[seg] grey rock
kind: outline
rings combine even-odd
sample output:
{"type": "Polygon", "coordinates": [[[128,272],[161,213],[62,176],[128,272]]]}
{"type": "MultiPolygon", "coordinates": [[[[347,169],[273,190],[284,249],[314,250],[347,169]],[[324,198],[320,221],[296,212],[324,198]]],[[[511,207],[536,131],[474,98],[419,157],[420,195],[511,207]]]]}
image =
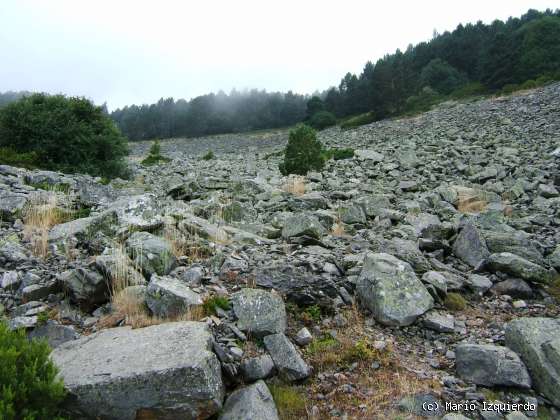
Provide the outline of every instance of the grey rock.
{"type": "Polygon", "coordinates": [[[363,268],[357,283],[357,292],[358,296],[365,306],[372,311],[376,320],[384,325],[399,326],[411,325],[418,317],[433,307],[434,300],[417,277],[409,264],[391,255],[382,253],[374,254],[368,253],[365,258],[363,268]]]}
{"type": "Polygon", "coordinates": [[[127,251],[130,257],[142,271],[145,277],[149,279],[153,274],[162,275],[166,275],[174,268],[176,261],[171,245],[168,241],[153,235],[147,232],[135,232],[127,239],[126,244],[127,251]]]}
{"type": "Polygon", "coordinates": [[[490,255],[486,261],[486,268],[491,271],[499,271],[526,280],[538,283],[549,284],[558,276],[558,273],[553,269],[548,270],[543,267],[514,254],[504,252],[490,255]]]}
{"type": "Polygon", "coordinates": [[[36,326],[38,322],[38,316],[17,316],[10,319],[8,323],[8,327],[12,330],[21,329],[19,328],[27,329],[32,328],[36,326]]]}
{"type": "Polygon", "coordinates": [[[284,334],[280,333],[278,334],[274,334],[264,337],[264,343],[267,350],[271,356],[278,371],[281,377],[289,381],[297,381],[302,380],[310,376],[311,372],[311,369],[305,362],[294,346],[284,334]]]}
{"type": "Polygon", "coordinates": [[[95,307],[108,301],[109,293],[109,288],[106,279],[100,274],[91,270],[83,268],[78,268],[65,271],[60,274],[58,279],[61,283],[63,288],[68,292],[70,299],[78,304],[84,311],[88,312],[94,309],[95,307]]]}
{"type": "Polygon", "coordinates": [[[286,221],[282,230],[282,237],[286,239],[302,236],[308,236],[314,238],[319,239],[326,234],[326,230],[315,216],[303,213],[304,214],[299,213],[289,217],[286,221]]]}
{"type": "Polygon", "coordinates": [[[477,228],[471,224],[466,224],[459,233],[453,245],[453,253],[463,261],[472,267],[476,267],[490,255],[490,253],[483,237],[477,228]]]}
{"type": "Polygon", "coordinates": [[[0,220],[14,221],[16,218],[20,217],[26,204],[28,200],[26,195],[14,193],[7,191],[0,191],[0,220]]]}
{"type": "Polygon", "coordinates": [[[227,398],[222,411],[218,420],[275,420],[279,419],[275,403],[271,394],[266,384],[261,379],[253,384],[236,390],[227,398]]]}
{"type": "Polygon", "coordinates": [[[531,380],[524,364],[516,353],[505,347],[491,345],[459,344],[456,348],[456,367],[458,375],[465,380],[479,385],[490,386],[511,386],[523,388],[530,388],[531,384],[531,380]]]}
{"type": "Polygon", "coordinates": [[[21,291],[23,300],[27,302],[35,300],[45,299],[51,294],[55,294],[61,291],[61,285],[58,281],[54,280],[50,280],[45,283],[39,284],[32,284],[23,288],[21,291]]]}
{"type": "Polygon", "coordinates": [[[28,333],[28,338],[33,339],[46,339],[51,348],[55,348],[64,343],[79,338],[79,335],[73,327],[59,324],[58,322],[49,319],[46,324],[37,327],[28,333]]]}
{"type": "Polygon", "coordinates": [[[64,251],[69,245],[73,243],[72,238],[76,239],[78,245],[82,245],[90,241],[99,233],[109,236],[114,235],[117,221],[116,213],[111,211],[107,211],[98,215],[74,220],[54,226],[49,232],[48,237],[48,241],[56,246],[60,251],[64,251]]]}
{"type": "Polygon", "coordinates": [[[140,285],[148,283],[141,273],[135,270],[131,263],[129,263],[128,258],[124,253],[117,252],[101,255],[100,255],[95,258],[95,267],[100,273],[104,274],[107,279],[112,282],[115,281],[130,285],[140,285]]]}
{"type": "Polygon", "coordinates": [[[148,307],[155,316],[166,318],[170,318],[178,316],[185,313],[190,309],[196,306],[202,305],[203,301],[199,294],[195,292],[179,280],[171,277],[153,275],[146,289],[146,303],[148,307]]]}
{"type": "Polygon", "coordinates": [[[431,267],[428,261],[419,249],[416,243],[412,241],[399,238],[394,238],[389,241],[384,241],[380,248],[380,252],[391,254],[399,259],[409,263],[416,272],[420,273],[424,273],[430,270],[431,267]]]}
{"type": "Polygon", "coordinates": [[[358,205],[350,205],[352,206],[342,207],[337,210],[340,216],[341,221],[347,224],[366,224],[366,215],[362,207],[358,205]]]}
{"type": "Polygon", "coordinates": [[[482,295],[491,288],[493,284],[488,278],[488,277],[476,274],[471,274],[467,279],[467,285],[471,290],[480,295],[482,295]]]}
{"type": "Polygon", "coordinates": [[[508,252],[524,258],[534,263],[542,265],[544,260],[542,255],[535,245],[533,241],[529,239],[529,235],[524,232],[518,231],[507,232],[491,231],[485,230],[483,233],[487,247],[491,253],[495,253],[508,252]]]}
{"type": "Polygon", "coordinates": [[[70,411],[107,419],[166,418],[207,418],[220,411],[224,394],[219,362],[212,350],[212,336],[206,324],[195,322],[174,322],[136,329],[128,327],[107,329],[83,338],[65,343],[54,349],[51,357],[60,370],[59,374],[72,397],[67,407],[70,411]]]}
{"type": "Polygon", "coordinates": [[[494,284],[491,290],[495,293],[499,295],[508,295],[514,298],[533,298],[533,292],[531,288],[524,280],[516,278],[510,278],[498,283],[494,284]]]}
{"type": "Polygon", "coordinates": [[[442,420],[468,420],[470,419],[458,413],[448,413],[450,414],[446,414],[443,418],[442,416],[442,420]]]}
{"type": "Polygon", "coordinates": [[[381,162],[384,160],[384,155],[373,150],[367,149],[356,149],[358,150],[354,150],[354,156],[355,156],[359,159],[372,161],[372,163],[381,162]]]}
{"type": "Polygon", "coordinates": [[[550,352],[546,352],[546,343],[560,339],[560,320],[549,318],[518,318],[508,323],[505,332],[505,342],[508,347],[517,353],[526,365],[530,373],[534,388],[550,400],[556,407],[560,407],[560,366],[554,358],[549,358],[550,352]]]}
{"type": "Polygon", "coordinates": [[[307,328],[305,327],[304,327],[299,330],[294,339],[297,344],[302,347],[307,345],[310,344],[313,338],[311,334],[307,328]]]}
{"type": "Polygon", "coordinates": [[[271,334],[282,333],[286,330],[287,322],[285,307],[284,303],[281,297],[268,291],[257,289],[245,288],[231,296],[231,302],[233,310],[237,319],[237,326],[241,331],[248,332],[256,337],[261,337],[271,334]]]}
{"type": "Polygon", "coordinates": [[[260,379],[266,379],[274,373],[274,363],[270,355],[266,354],[263,355],[246,359],[241,362],[240,368],[243,375],[243,379],[247,382],[253,382],[260,379]]]}
{"type": "Polygon", "coordinates": [[[455,321],[453,316],[448,314],[440,314],[436,312],[430,312],[425,315],[423,321],[423,325],[427,328],[438,332],[447,333],[453,333],[455,330],[455,321]]]}
{"type": "Polygon", "coordinates": [[[9,271],[2,274],[0,282],[0,287],[4,289],[17,290],[21,284],[22,280],[20,276],[17,271],[9,271]]]}

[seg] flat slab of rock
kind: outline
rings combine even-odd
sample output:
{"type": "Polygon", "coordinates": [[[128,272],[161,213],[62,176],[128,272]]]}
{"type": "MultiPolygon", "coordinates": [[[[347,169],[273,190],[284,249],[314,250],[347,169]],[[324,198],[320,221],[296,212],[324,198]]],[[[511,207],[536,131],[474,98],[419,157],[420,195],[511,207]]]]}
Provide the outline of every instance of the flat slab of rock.
{"type": "Polygon", "coordinates": [[[285,306],[281,297],[268,291],[258,289],[246,288],[234,294],[231,299],[232,308],[237,318],[237,325],[239,329],[245,332],[249,332],[256,337],[263,337],[270,334],[283,333],[285,332],[287,324],[285,306]]]}
{"type": "Polygon", "coordinates": [[[46,339],[51,348],[54,348],[66,342],[77,339],[80,335],[70,326],[62,325],[57,322],[49,319],[46,324],[37,327],[28,333],[28,338],[37,339],[46,339]]]}
{"type": "Polygon", "coordinates": [[[295,347],[285,335],[280,333],[266,336],[264,339],[264,343],[267,350],[272,358],[280,376],[289,381],[297,381],[302,380],[310,376],[311,372],[311,369],[299,354],[295,347]]]}
{"type": "Polygon", "coordinates": [[[558,275],[554,269],[547,270],[546,268],[527,260],[517,255],[508,252],[494,253],[486,260],[486,268],[492,271],[498,271],[509,274],[522,279],[538,283],[547,284],[551,283],[558,275]]]}
{"type": "Polygon", "coordinates": [[[136,329],[128,327],[108,329],[77,340],[65,343],[55,349],[51,356],[58,367],[66,388],[73,397],[68,408],[74,412],[85,413],[89,416],[109,419],[132,420],[139,418],[207,418],[220,411],[224,394],[220,365],[215,355],[211,350],[211,333],[205,324],[196,322],[176,322],[136,329]]]}
{"type": "Polygon", "coordinates": [[[432,297],[418,278],[409,264],[391,255],[383,253],[368,253],[364,260],[364,265],[357,284],[357,293],[360,299],[367,308],[371,310],[376,320],[384,325],[395,326],[404,326],[412,324],[418,317],[433,307],[434,302],[432,297]]]}
{"type": "Polygon", "coordinates": [[[560,320],[551,318],[520,318],[512,321],[506,326],[505,335],[505,342],[507,346],[518,354],[527,366],[533,382],[534,388],[540,392],[552,402],[555,406],[560,407],[560,358],[555,357],[550,347],[558,344],[560,337],[560,320]]]}
{"type": "Polygon", "coordinates": [[[427,328],[438,332],[447,333],[453,333],[455,330],[455,321],[453,316],[449,314],[440,314],[435,312],[431,312],[426,314],[423,320],[423,325],[427,328]]]}
{"type": "Polygon", "coordinates": [[[177,316],[184,313],[193,306],[202,305],[203,301],[199,294],[190,289],[187,285],[176,279],[171,277],[153,275],[149,284],[146,290],[146,304],[154,315],[165,318],[177,316]]]}
{"type": "Polygon", "coordinates": [[[524,364],[516,353],[505,347],[490,345],[464,344],[459,344],[456,348],[455,352],[456,356],[456,369],[459,376],[465,380],[479,385],[490,386],[510,386],[524,388],[530,388],[531,384],[531,380],[524,364]]]}
{"type": "Polygon", "coordinates": [[[304,236],[309,236],[313,238],[319,239],[326,234],[326,230],[315,216],[303,213],[299,213],[288,217],[282,230],[282,237],[286,239],[294,237],[304,236]]]}
{"type": "Polygon", "coordinates": [[[453,245],[453,254],[472,267],[475,267],[488,257],[490,253],[488,249],[484,238],[479,230],[473,224],[466,224],[459,233],[453,245]]]}
{"type": "Polygon", "coordinates": [[[238,389],[231,394],[226,401],[222,413],[219,417],[219,420],[275,420],[279,419],[275,403],[266,383],[260,380],[249,386],[238,389]]]}

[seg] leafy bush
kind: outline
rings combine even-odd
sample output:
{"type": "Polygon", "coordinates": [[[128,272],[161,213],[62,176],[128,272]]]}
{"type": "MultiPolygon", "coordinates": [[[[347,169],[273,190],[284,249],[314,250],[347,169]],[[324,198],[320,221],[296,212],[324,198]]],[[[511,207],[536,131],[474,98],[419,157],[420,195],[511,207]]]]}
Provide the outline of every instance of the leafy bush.
{"type": "Polygon", "coordinates": [[[214,296],[206,299],[203,303],[204,313],[208,315],[216,315],[216,309],[219,308],[226,311],[230,309],[230,305],[229,301],[226,297],[220,296],[214,296]]]}
{"type": "Polygon", "coordinates": [[[108,116],[98,107],[85,98],[74,97],[70,98],[60,95],[33,94],[5,106],[0,112],[0,147],[4,148],[2,154],[4,159],[10,156],[6,148],[14,152],[10,159],[22,159],[32,165],[51,170],[58,170],[71,173],[77,172],[88,173],[95,176],[105,176],[110,177],[125,176],[126,172],[125,157],[128,151],[126,140],[108,116]]]}
{"type": "Polygon", "coordinates": [[[5,147],[0,147],[0,164],[26,168],[31,169],[37,168],[39,164],[39,158],[36,152],[22,153],[18,153],[11,148],[5,147]]]}
{"type": "Polygon", "coordinates": [[[157,164],[161,162],[165,163],[170,161],[170,159],[161,155],[161,147],[158,140],[155,140],[150,149],[149,154],[141,163],[146,166],[151,166],[157,164]]]}
{"type": "Polygon", "coordinates": [[[338,160],[350,159],[350,158],[354,157],[354,149],[350,148],[334,148],[330,149],[325,149],[322,153],[324,159],[327,160],[331,159],[338,160]]]}
{"type": "Polygon", "coordinates": [[[56,378],[57,368],[49,358],[50,349],[46,341],[27,340],[24,330],[10,331],[5,323],[0,322],[0,418],[6,420],[19,419],[32,420],[61,418],[59,407],[65,396],[63,382],[56,378]]]}
{"type": "Polygon", "coordinates": [[[214,159],[214,154],[212,150],[209,150],[202,158],[202,159],[207,161],[210,160],[214,159]]]}
{"type": "Polygon", "coordinates": [[[459,71],[448,63],[448,62],[439,58],[435,58],[428,63],[421,71],[420,82],[421,86],[428,86],[434,89],[439,93],[446,95],[457,89],[468,82],[467,76],[459,71]]]}
{"type": "Polygon", "coordinates": [[[336,117],[331,112],[325,111],[321,111],[316,113],[310,118],[309,123],[310,126],[317,130],[322,130],[328,127],[336,125],[336,117]]]}
{"type": "Polygon", "coordinates": [[[461,99],[470,97],[475,96],[483,95],[487,93],[487,89],[482,83],[478,82],[473,82],[465,85],[455,90],[450,94],[451,98],[456,99],[461,99]]]}
{"type": "Polygon", "coordinates": [[[324,160],[322,154],[322,146],[316,135],[316,131],[312,128],[303,124],[298,124],[296,128],[290,131],[288,143],[285,152],[284,160],[279,167],[282,174],[286,175],[290,174],[305,175],[312,170],[319,171],[323,169],[324,165],[324,160]]]}

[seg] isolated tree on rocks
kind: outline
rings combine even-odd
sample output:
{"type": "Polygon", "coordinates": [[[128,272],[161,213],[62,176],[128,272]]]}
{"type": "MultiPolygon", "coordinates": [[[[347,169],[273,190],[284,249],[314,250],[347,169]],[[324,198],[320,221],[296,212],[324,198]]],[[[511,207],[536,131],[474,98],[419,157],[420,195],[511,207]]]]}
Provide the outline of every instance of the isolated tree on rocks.
{"type": "Polygon", "coordinates": [[[316,131],[312,128],[304,124],[298,124],[296,128],[290,131],[288,143],[285,152],[284,160],[279,166],[281,173],[285,175],[292,174],[305,175],[310,171],[321,171],[324,165],[324,160],[322,154],[322,145],[316,135],[316,131]]]}

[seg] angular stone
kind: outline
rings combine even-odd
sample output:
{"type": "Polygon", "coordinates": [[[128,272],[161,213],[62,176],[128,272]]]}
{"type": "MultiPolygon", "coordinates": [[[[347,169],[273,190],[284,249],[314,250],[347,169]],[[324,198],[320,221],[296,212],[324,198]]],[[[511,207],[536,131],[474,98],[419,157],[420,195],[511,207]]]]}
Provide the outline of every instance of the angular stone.
{"type": "Polygon", "coordinates": [[[311,334],[307,328],[305,327],[304,327],[299,330],[297,334],[296,333],[295,342],[300,346],[305,346],[311,343],[311,342],[313,338],[311,334]]]}
{"type": "Polygon", "coordinates": [[[556,407],[560,407],[560,370],[553,357],[549,359],[550,351],[546,352],[546,344],[552,341],[557,341],[560,337],[560,320],[551,318],[518,318],[508,323],[505,330],[505,345],[517,353],[525,363],[530,373],[534,388],[541,393],[553,403],[556,407]]]}
{"type": "Polygon", "coordinates": [[[395,326],[404,326],[412,324],[418,317],[433,307],[433,299],[422,283],[418,279],[409,264],[391,255],[382,253],[374,254],[368,253],[365,258],[363,268],[357,283],[357,294],[363,304],[371,310],[376,320],[384,325],[395,326]]]}
{"type": "Polygon", "coordinates": [[[272,375],[274,371],[275,366],[273,361],[270,355],[266,354],[259,356],[250,358],[242,361],[240,367],[243,375],[243,379],[247,382],[253,382],[260,379],[265,379],[272,375]]]}
{"type": "Polygon", "coordinates": [[[268,291],[258,289],[246,288],[232,295],[231,302],[233,310],[237,319],[237,326],[241,331],[248,332],[256,337],[263,337],[267,335],[285,332],[287,324],[285,306],[281,297],[268,291]]]}
{"type": "Polygon", "coordinates": [[[490,255],[490,254],[483,237],[477,228],[471,224],[466,224],[459,233],[453,245],[453,254],[472,267],[476,267],[490,255]]]}
{"type": "Polygon", "coordinates": [[[543,267],[514,254],[504,252],[490,255],[486,261],[486,268],[489,270],[494,272],[499,271],[519,278],[537,283],[548,284],[558,277],[558,273],[553,269],[548,270],[543,267]]]}
{"type": "Polygon", "coordinates": [[[310,376],[311,372],[311,368],[307,365],[294,346],[284,334],[280,333],[278,334],[274,334],[264,337],[264,343],[267,350],[271,356],[278,371],[281,377],[289,381],[297,381],[302,380],[310,376]]]}
{"type": "Polygon", "coordinates": [[[426,314],[423,320],[423,325],[427,328],[438,332],[447,333],[453,333],[455,330],[455,321],[453,315],[443,315],[436,312],[430,312],[426,314]]]}
{"type": "Polygon", "coordinates": [[[199,294],[195,292],[179,280],[171,277],[153,275],[146,289],[146,303],[148,307],[155,316],[166,318],[171,318],[183,314],[191,308],[195,306],[202,305],[203,301],[199,294]]]}
{"type": "Polygon", "coordinates": [[[319,239],[326,234],[326,230],[315,216],[303,213],[299,213],[288,217],[282,230],[282,237],[286,239],[302,236],[309,236],[313,238],[319,239]]]}
{"type": "Polygon", "coordinates": [[[51,357],[58,367],[65,386],[72,397],[67,408],[73,413],[116,420],[131,420],[143,418],[207,418],[220,411],[224,394],[224,387],[221,377],[220,364],[211,349],[212,336],[206,324],[195,322],[175,322],[135,329],[128,327],[107,329],[83,338],[65,343],[54,349],[51,357]]]}
{"type": "Polygon", "coordinates": [[[17,316],[10,319],[8,325],[11,330],[14,330],[22,328],[26,329],[35,327],[38,322],[38,316],[17,316]]]}
{"type": "Polygon", "coordinates": [[[542,265],[544,262],[544,258],[533,242],[525,232],[519,231],[508,232],[490,231],[487,230],[482,232],[487,246],[491,254],[492,253],[508,252],[517,255],[537,264],[542,265]]]}
{"type": "Polygon", "coordinates": [[[147,282],[143,275],[134,269],[128,261],[128,256],[117,252],[113,253],[100,255],[95,258],[95,265],[97,270],[101,273],[105,275],[108,280],[112,282],[117,281],[129,285],[139,285],[146,284],[147,282]]]}
{"type": "Polygon", "coordinates": [[[367,160],[372,161],[372,163],[378,162],[382,162],[384,159],[384,155],[373,150],[369,149],[356,149],[354,152],[354,156],[361,160],[367,160]]]}
{"type": "Polygon", "coordinates": [[[78,338],[79,334],[75,331],[73,327],[62,325],[57,322],[49,319],[46,324],[37,327],[28,333],[28,338],[33,339],[46,339],[51,348],[55,348],[64,343],[78,338]]]}
{"type": "Polygon", "coordinates": [[[140,266],[144,275],[148,280],[153,274],[162,275],[166,275],[174,268],[176,261],[171,245],[168,241],[146,232],[135,232],[127,239],[126,244],[127,251],[131,259],[135,262],[139,268],[140,266]]]}
{"type": "Polygon", "coordinates": [[[508,295],[514,298],[533,298],[533,292],[531,288],[524,280],[516,278],[511,278],[498,283],[494,284],[491,291],[499,295],[508,295]]]}
{"type": "Polygon", "coordinates": [[[27,202],[27,196],[20,194],[14,193],[7,191],[0,191],[0,220],[14,221],[16,218],[20,218],[23,210],[27,202]]]}
{"type": "Polygon", "coordinates": [[[430,270],[431,266],[420,250],[415,242],[398,238],[394,238],[389,241],[385,241],[381,244],[380,251],[381,252],[393,255],[399,259],[409,263],[417,273],[424,273],[430,270]]]}
{"type": "Polygon", "coordinates": [[[4,289],[14,290],[18,289],[21,284],[22,279],[21,278],[17,271],[9,271],[4,273],[3,272],[0,283],[0,287],[4,289]]]}
{"type": "Polygon", "coordinates": [[[470,274],[467,280],[467,286],[474,292],[480,295],[482,295],[492,287],[493,283],[485,276],[480,275],[476,274],[470,274]]]}
{"type": "Polygon", "coordinates": [[[106,279],[100,274],[94,271],[83,268],[78,268],[65,271],[58,276],[63,288],[69,293],[71,300],[77,303],[84,311],[88,312],[94,309],[95,307],[108,301],[109,295],[109,288],[106,279]]]}
{"type": "Polygon", "coordinates": [[[366,215],[362,207],[358,205],[351,205],[351,206],[339,208],[338,212],[342,221],[347,224],[366,224],[366,215]]]}
{"type": "Polygon", "coordinates": [[[110,236],[114,234],[117,221],[116,213],[112,211],[107,211],[98,215],[79,219],[54,226],[49,232],[48,237],[48,242],[55,244],[62,252],[70,242],[69,240],[74,237],[79,245],[86,243],[94,237],[99,232],[110,236]]]}
{"type": "Polygon", "coordinates": [[[279,420],[278,413],[272,396],[265,382],[260,380],[253,384],[236,390],[227,398],[221,414],[218,419],[221,420],[279,420]]]}
{"type": "Polygon", "coordinates": [[[525,366],[517,354],[505,347],[491,345],[459,344],[456,348],[455,352],[456,356],[456,368],[458,375],[465,380],[479,385],[490,386],[510,386],[524,388],[531,388],[531,380],[525,366]]]}

